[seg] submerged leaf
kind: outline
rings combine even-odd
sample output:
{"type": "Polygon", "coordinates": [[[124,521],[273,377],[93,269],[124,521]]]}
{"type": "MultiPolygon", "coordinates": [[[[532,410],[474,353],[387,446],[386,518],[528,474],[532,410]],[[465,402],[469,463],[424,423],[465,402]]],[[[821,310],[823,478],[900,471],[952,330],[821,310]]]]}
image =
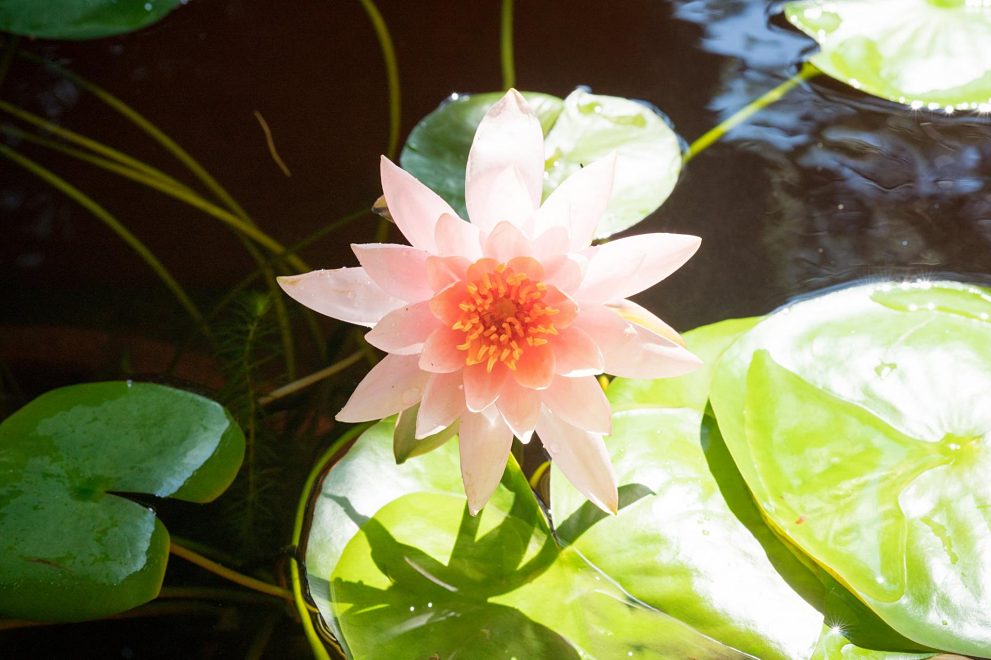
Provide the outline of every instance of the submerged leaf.
{"type": "Polygon", "coordinates": [[[197,395],[151,383],[107,382],[61,388],[39,397],[0,424],[0,615],[41,620],[71,621],[100,617],[130,609],[158,595],[169,552],[169,534],[152,510],[116,493],[141,493],[196,502],[210,502],[226,489],[236,474],[244,452],[244,437],[221,405],[197,395]]]}
{"type": "Polygon", "coordinates": [[[834,78],[873,95],[917,108],[991,111],[991,4],[966,0],[799,0],[785,5],[785,14],[788,20],[819,43],[820,49],[811,59],[812,64],[834,78]]]}

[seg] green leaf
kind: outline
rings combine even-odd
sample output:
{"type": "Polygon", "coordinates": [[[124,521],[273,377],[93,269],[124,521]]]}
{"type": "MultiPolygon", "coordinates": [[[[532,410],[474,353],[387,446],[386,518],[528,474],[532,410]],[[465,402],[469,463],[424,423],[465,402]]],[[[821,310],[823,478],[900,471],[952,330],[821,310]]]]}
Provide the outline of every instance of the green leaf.
{"type": "Polygon", "coordinates": [[[119,494],[140,493],[197,502],[210,501],[223,492],[235,477],[244,453],[244,437],[234,421],[219,404],[191,393],[158,385],[125,381],[88,384],[57,389],[36,399],[0,424],[0,613],[8,617],[66,621],[101,617],[129,609],[157,596],[168,557],[169,536],[152,510],[127,499],[119,494]]]}
{"type": "Polygon", "coordinates": [[[398,466],[391,459],[391,423],[384,422],[367,431],[322,482],[307,543],[307,577],[312,587],[321,585],[313,576],[322,571],[326,599],[320,609],[330,608],[332,624],[355,657],[552,657],[556,658],[601,657],[706,657],[739,658],[746,657],[702,635],[677,620],[634,601],[571,550],[560,550],[522,473],[511,460],[494,495],[478,517],[469,516],[460,482],[457,448],[453,442],[398,466]]]}
{"type": "Polygon", "coordinates": [[[722,432],[739,470],[774,530],[845,585],[895,630],[922,646],[983,657],[991,651],[991,567],[985,557],[991,542],[991,452],[987,443],[991,433],[991,325],[973,317],[974,293],[987,297],[988,290],[952,282],[923,282],[911,284],[872,284],[853,287],[793,305],[767,318],[727,349],[717,367],[710,396],[722,432]]]}
{"type": "Polygon", "coordinates": [[[991,111],[991,5],[964,0],[801,0],[788,3],[784,9],[787,19],[818,42],[820,49],[810,61],[829,76],[873,95],[917,108],[991,111]]]}
{"type": "Polygon", "coordinates": [[[458,432],[459,422],[457,421],[450,426],[432,435],[419,439],[415,437],[415,426],[420,405],[419,403],[399,413],[396,421],[393,439],[393,451],[396,463],[401,464],[410,458],[430,452],[446,443],[458,432]]]}
{"type": "Polygon", "coordinates": [[[0,30],[29,37],[79,40],[90,39],[126,33],[142,28],[160,20],[188,0],[0,0],[0,30]]]}
{"type": "MultiPolygon", "coordinates": [[[[618,158],[612,198],[596,232],[596,238],[603,238],[632,226],[657,209],[669,196],[677,180],[682,162],[680,144],[676,135],[657,111],[648,105],[623,98],[591,94],[578,88],[564,100],[538,93],[523,93],[540,118],[545,135],[545,198],[569,176],[585,165],[617,152],[618,158]]],[[[475,131],[485,112],[501,97],[501,92],[453,97],[421,121],[411,133],[401,155],[402,166],[449,202],[462,218],[467,218],[464,199],[464,180],[467,157],[475,131]]]]}
{"type": "Polygon", "coordinates": [[[933,657],[934,653],[906,653],[894,651],[882,651],[858,647],[844,636],[844,629],[840,626],[824,626],[819,640],[811,660],[922,660],[933,657]]]}
{"type": "Polygon", "coordinates": [[[728,345],[760,319],[741,319],[699,328],[685,334],[688,347],[705,361],[706,367],[686,377],[656,380],[615,379],[606,391],[614,407],[613,433],[606,441],[620,489],[620,510],[617,516],[605,516],[589,505],[555,470],[551,482],[552,511],[559,537],[638,599],[674,616],[721,642],[761,658],[807,658],[812,653],[823,623],[823,615],[811,606],[781,574],[787,574],[810,594],[821,595],[821,584],[764,528],[759,515],[745,515],[755,510],[746,489],[731,482],[735,469],[718,436],[700,432],[713,364],[728,345]]]}

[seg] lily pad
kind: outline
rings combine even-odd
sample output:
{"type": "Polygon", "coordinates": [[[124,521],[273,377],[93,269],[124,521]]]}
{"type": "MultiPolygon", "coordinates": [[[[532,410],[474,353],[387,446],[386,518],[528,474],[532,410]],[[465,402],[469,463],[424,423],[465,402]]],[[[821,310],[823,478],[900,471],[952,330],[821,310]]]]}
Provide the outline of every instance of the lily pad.
{"type": "Polygon", "coordinates": [[[767,318],[733,344],[719,360],[710,397],[727,446],[767,520],[784,539],[843,583],[897,632],[922,645],[939,650],[982,656],[991,654],[991,564],[986,560],[991,541],[991,410],[991,325],[980,318],[979,301],[990,296],[986,289],[951,281],[860,285],[792,305],[767,318]]]}
{"type": "Polygon", "coordinates": [[[244,454],[244,438],[238,426],[220,405],[199,395],[154,384],[123,382],[107,382],[61,388],[39,397],[0,423],[0,613],[7,617],[67,621],[100,617],[126,610],[158,596],[168,556],[170,535],[151,509],[126,498],[123,494],[138,493],[204,503],[219,496],[234,479],[244,454]]]}
{"type": "Polygon", "coordinates": [[[615,379],[606,390],[614,409],[613,432],[606,442],[619,484],[621,508],[617,516],[602,516],[554,469],[551,482],[552,513],[558,536],[640,600],[669,613],[730,646],[762,658],[808,658],[816,644],[824,618],[778,572],[790,570],[806,582],[807,591],[821,591],[820,585],[786,549],[771,558],[756,536],[737,517],[739,509],[753,506],[747,492],[713,473],[733,465],[702,428],[712,366],[726,347],[760,319],[741,319],[698,328],[683,335],[690,349],[702,358],[706,367],[685,377],[655,380],[615,379]]]}
{"type": "MultiPolygon", "coordinates": [[[[545,136],[545,198],[569,176],[585,165],[616,152],[618,156],[612,198],[596,232],[596,238],[604,238],[634,225],[658,208],[669,196],[677,180],[682,162],[680,143],[664,117],[647,104],[617,97],[594,95],[583,89],[577,89],[564,100],[549,95],[525,92],[525,97],[540,119],[545,136]]],[[[401,154],[401,165],[447,201],[462,217],[467,219],[464,197],[465,167],[475,130],[489,107],[501,97],[501,92],[454,96],[425,118],[413,129],[401,154]]]]}
{"type": "Polygon", "coordinates": [[[115,35],[134,31],[159,21],[176,8],[184,4],[189,0],[0,0],[0,30],[24,36],[52,39],[83,40],[115,35]]]}
{"type": "Polygon", "coordinates": [[[678,620],[635,601],[589,565],[575,551],[558,547],[534,496],[518,467],[511,461],[495,494],[478,517],[470,516],[459,480],[457,447],[455,441],[397,466],[392,457],[392,422],[384,422],[367,431],[322,482],[307,543],[306,568],[311,587],[321,585],[311,577],[321,570],[327,599],[319,609],[330,608],[330,621],[354,657],[601,657],[704,657],[741,658],[748,657],[699,633],[678,620]]]}
{"type": "Polygon", "coordinates": [[[785,15],[789,21],[818,42],[820,49],[810,61],[829,76],[873,95],[917,108],[991,111],[991,4],[967,0],[801,0],[785,4],[785,15]]]}

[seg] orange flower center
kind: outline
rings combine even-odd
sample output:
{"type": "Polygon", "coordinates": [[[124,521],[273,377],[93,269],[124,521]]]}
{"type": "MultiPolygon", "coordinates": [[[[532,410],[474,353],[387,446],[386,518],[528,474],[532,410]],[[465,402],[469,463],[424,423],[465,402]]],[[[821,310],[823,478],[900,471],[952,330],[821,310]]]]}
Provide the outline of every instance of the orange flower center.
{"type": "Polygon", "coordinates": [[[463,299],[457,304],[461,314],[451,328],[465,333],[464,341],[456,347],[466,353],[466,366],[483,363],[490,373],[499,361],[511,370],[515,370],[518,362],[528,348],[548,344],[547,336],[559,334],[553,319],[562,310],[547,303],[548,286],[542,282],[534,280],[524,272],[518,272],[510,265],[499,263],[477,275],[466,283],[463,299]]]}

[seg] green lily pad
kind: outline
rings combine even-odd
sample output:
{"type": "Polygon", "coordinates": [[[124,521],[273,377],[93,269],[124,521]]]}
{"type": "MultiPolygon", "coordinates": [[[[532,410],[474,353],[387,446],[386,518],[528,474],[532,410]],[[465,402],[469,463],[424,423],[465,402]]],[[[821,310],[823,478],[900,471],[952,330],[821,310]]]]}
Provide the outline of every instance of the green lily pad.
{"type": "Polygon", "coordinates": [[[238,426],[220,405],[199,395],[154,384],[123,382],[107,382],[61,388],[39,397],[0,423],[0,613],[7,617],[67,621],[100,617],[123,611],[154,598],[159,592],[169,552],[169,534],[150,508],[129,500],[120,494],[139,493],[203,503],[219,496],[234,479],[244,454],[244,438],[238,426]]]}
{"type": "Polygon", "coordinates": [[[317,570],[323,571],[325,588],[331,623],[354,657],[601,657],[704,657],[741,658],[748,657],[716,642],[666,614],[642,605],[610,582],[572,550],[558,547],[534,496],[518,467],[510,460],[499,488],[478,517],[469,516],[459,477],[456,441],[397,466],[392,459],[392,422],[384,422],[367,431],[322,482],[307,543],[306,570],[312,588],[317,570]]]}
{"type": "Polygon", "coordinates": [[[24,36],[52,39],[83,40],[115,35],[135,31],[158,21],[189,0],[0,0],[0,30],[24,36]]]}
{"type": "Polygon", "coordinates": [[[792,305],[766,319],[728,348],[717,366],[710,396],[725,442],[767,520],[781,536],[839,580],[895,630],[915,642],[934,649],[983,656],[991,654],[991,564],[986,560],[991,541],[991,405],[991,324],[974,317],[975,304],[990,294],[985,288],[951,282],[920,282],[900,284],[878,283],[853,287],[792,305]]]}
{"type": "Polygon", "coordinates": [[[991,5],[969,0],[801,0],[786,4],[784,10],[788,20],[818,42],[820,49],[810,61],[829,76],[873,95],[917,108],[991,111],[991,5]]]}
{"type": "Polygon", "coordinates": [[[667,612],[726,644],[761,658],[808,658],[816,644],[824,618],[778,572],[789,569],[806,580],[809,590],[820,590],[818,584],[786,549],[771,560],[761,543],[733,511],[752,506],[747,491],[716,480],[717,463],[733,469],[727,456],[719,456],[708,436],[700,436],[712,367],[725,348],[760,319],[741,319],[703,327],[684,334],[688,346],[706,365],[696,373],[677,378],[656,380],[614,379],[606,391],[614,407],[613,432],[606,442],[619,484],[620,510],[617,516],[602,516],[554,469],[551,481],[552,515],[559,537],[642,602],[667,612]]]}
{"type": "Polygon", "coordinates": [[[833,626],[824,626],[820,639],[810,660],[923,660],[933,657],[934,653],[910,653],[883,651],[858,647],[845,637],[843,628],[837,624],[833,626]]]}
{"type": "MultiPolygon", "coordinates": [[[[578,88],[564,100],[548,95],[528,92],[524,95],[539,117],[545,136],[545,198],[569,176],[585,165],[616,152],[618,156],[612,199],[596,231],[596,238],[603,238],[632,226],[657,209],[669,196],[678,178],[682,161],[679,140],[661,115],[650,106],[623,98],[591,94],[578,88]]],[[[488,108],[501,97],[502,93],[454,96],[425,118],[413,129],[401,154],[401,165],[447,201],[462,217],[467,219],[464,197],[465,169],[469,150],[477,127],[488,108]]]]}

